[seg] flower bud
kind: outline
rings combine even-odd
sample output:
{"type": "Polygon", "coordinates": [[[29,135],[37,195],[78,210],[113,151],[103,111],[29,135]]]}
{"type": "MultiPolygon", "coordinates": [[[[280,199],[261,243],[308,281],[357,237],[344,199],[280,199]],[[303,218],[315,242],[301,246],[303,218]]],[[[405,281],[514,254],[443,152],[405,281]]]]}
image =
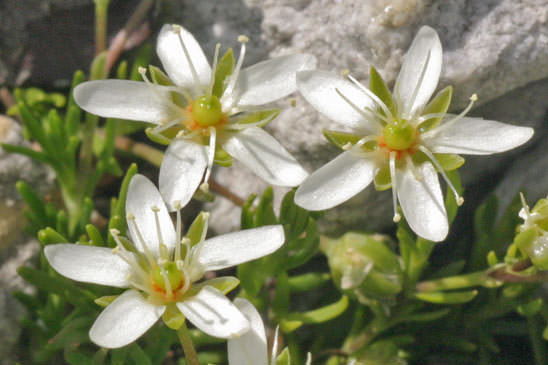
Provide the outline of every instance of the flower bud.
{"type": "Polygon", "coordinates": [[[523,253],[529,257],[536,268],[543,270],[548,270],[548,199],[540,199],[530,211],[522,195],[522,203],[523,207],[518,214],[524,221],[523,225],[518,226],[518,233],[514,239],[514,243],[520,250],[523,253]]]}
{"type": "Polygon", "coordinates": [[[332,276],[335,284],[348,294],[357,297],[364,305],[371,299],[385,300],[391,298],[402,290],[402,273],[399,258],[387,245],[388,237],[377,234],[366,234],[350,232],[337,239],[324,239],[321,243],[322,249],[327,255],[332,276]]]}

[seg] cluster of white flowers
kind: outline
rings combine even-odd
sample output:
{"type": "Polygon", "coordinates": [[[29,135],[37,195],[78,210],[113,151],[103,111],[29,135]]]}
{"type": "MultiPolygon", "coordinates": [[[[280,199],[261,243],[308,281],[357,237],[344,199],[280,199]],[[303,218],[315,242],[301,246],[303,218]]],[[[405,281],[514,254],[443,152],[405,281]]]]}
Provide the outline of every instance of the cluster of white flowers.
{"type": "Polygon", "coordinates": [[[182,235],[180,212],[200,186],[205,191],[214,162],[228,164],[236,158],[269,184],[283,186],[298,186],[294,202],[309,210],[323,210],[339,205],[360,192],[374,180],[378,189],[393,187],[394,222],[399,220],[398,203],[411,228],[420,236],[433,241],[442,241],[448,233],[447,215],[437,174],[441,174],[460,205],[463,201],[449,180],[441,159],[448,154],[488,154],[505,151],[525,143],[533,134],[532,129],[465,116],[474,101],[459,115],[446,114],[448,90],[442,91],[429,103],[438,82],[442,61],[441,43],[436,32],[428,27],[421,28],[406,55],[392,94],[368,89],[351,76],[346,79],[317,69],[314,56],[305,54],[280,57],[242,69],[247,37],[240,36],[241,49],[237,62],[229,56],[219,59],[219,46],[211,67],[196,39],[179,25],[164,25],[158,37],[157,52],[166,73],[154,68],[140,70],[144,82],[117,80],[92,81],[81,84],[74,91],[75,100],[85,110],[98,116],[148,122],[156,125],[147,132],[154,140],[169,144],[160,168],[158,189],[144,176],[136,175],[130,183],[126,205],[129,240],[115,231],[110,232],[118,243],[115,249],[69,244],[48,245],[44,251],[48,261],[57,272],[74,280],[128,289],[100,314],[90,331],[91,340],[102,346],[112,348],[123,346],[139,338],[168,310],[175,308],[200,329],[213,336],[238,339],[228,340],[229,359],[232,364],[267,364],[266,338],[260,316],[249,302],[237,299],[234,304],[224,296],[217,279],[201,281],[205,272],[229,267],[270,254],[284,244],[283,226],[268,226],[206,239],[207,218],[200,241],[194,242],[182,235]],[[261,128],[278,114],[258,107],[287,96],[297,90],[321,113],[347,129],[343,153],[310,176],[292,156],[270,135],[261,128]],[[174,228],[169,212],[177,212],[177,224],[174,228]]]}

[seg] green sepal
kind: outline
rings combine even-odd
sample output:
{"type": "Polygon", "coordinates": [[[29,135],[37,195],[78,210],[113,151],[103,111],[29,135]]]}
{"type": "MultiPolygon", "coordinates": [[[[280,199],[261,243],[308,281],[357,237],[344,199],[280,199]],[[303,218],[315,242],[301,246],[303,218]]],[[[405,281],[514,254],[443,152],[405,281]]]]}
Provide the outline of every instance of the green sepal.
{"type": "Polygon", "coordinates": [[[434,154],[435,157],[443,169],[443,170],[447,171],[451,171],[455,170],[459,168],[464,164],[465,160],[464,158],[458,155],[454,154],[434,154]]]}
{"type": "Polygon", "coordinates": [[[342,149],[346,145],[349,143],[353,145],[357,143],[362,137],[350,133],[328,130],[323,128],[322,132],[326,139],[332,144],[342,149]]]}
{"type": "Polygon", "coordinates": [[[219,146],[215,147],[214,163],[220,166],[226,167],[230,167],[233,163],[234,160],[232,156],[221,147],[219,146]]]}
{"type": "MultiPolygon", "coordinates": [[[[395,114],[395,105],[391,93],[383,79],[374,66],[370,66],[370,74],[369,87],[372,92],[383,102],[393,115],[395,114]]],[[[384,110],[380,109],[378,110],[384,115],[384,110]]]]}
{"type": "Polygon", "coordinates": [[[116,299],[118,298],[118,295],[110,295],[106,296],[102,296],[94,300],[95,304],[102,307],[106,307],[110,304],[116,299]]]}
{"type": "Polygon", "coordinates": [[[158,133],[154,133],[152,127],[149,127],[145,129],[145,133],[149,139],[156,143],[163,145],[169,145],[172,141],[172,140],[158,133]]]}
{"type": "MultiPolygon", "coordinates": [[[[447,111],[451,102],[453,90],[453,86],[447,86],[447,87],[438,92],[434,98],[427,105],[421,115],[432,114],[445,114],[447,111]]],[[[423,133],[437,126],[440,122],[442,118],[431,118],[424,121],[418,126],[419,133],[423,133]]]]}
{"type": "Polygon", "coordinates": [[[162,317],[163,322],[165,323],[167,327],[174,330],[178,330],[184,323],[186,319],[184,315],[182,314],[174,303],[170,303],[172,304],[167,305],[166,309],[163,314],[162,317]]]}
{"type": "Polygon", "coordinates": [[[499,260],[495,252],[496,251],[491,250],[487,255],[486,260],[487,258],[487,262],[490,267],[497,265],[499,262],[499,260]]]}
{"type": "Polygon", "coordinates": [[[233,49],[229,48],[221,58],[218,62],[215,72],[215,80],[212,92],[212,94],[219,98],[222,96],[225,88],[225,80],[228,76],[232,74],[235,62],[235,59],[233,53],[233,49]]]}
{"type": "Polygon", "coordinates": [[[149,71],[151,76],[152,82],[159,85],[168,86],[173,86],[174,84],[169,78],[162,70],[155,66],[151,65],[149,65],[149,71]]]}
{"type": "Polygon", "coordinates": [[[104,241],[100,233],[97,229],[93,224],[88,224],[84,227],[87,233],[91,243],[96,246],[104,246],[104,241]]]}
{"type": "Polygon", "coordinates": [[[289,347],[287,347],[283,349],[283,350],[280,354],[276,359],[276,364],[274,365],[291,365],[291,361],[290,352],[288,348],[289,347]]]}
{"type": "Polygon", "coordinates": [[[469,290],[471,291],[449,292],[427,292],[415,293],[414,296],[417,299],[427,302],[437,304],[460,304],[468,302],[475,298],[478,293],[478,290],[469,290]]]}
{"type": "Polygon", "coordinates": [[[280,328],[286,333],[292,332],[303,324],[316,324],[325,322],[337,317],[343,313],[347,309],[349,302],[348,297],[343,295],[339,301],[314,310],[298,313],[290,313],[280,320],[280,328]]]}
{"type": "Polygon", "coordinates": [[[288,280],[289,287],[291,292],[303,292],[312,290],[324,285],[328,282],[331,278],[330,274],[326,273],[319,273],[312,272],[290,277],[288,280]]]}
{"type": "Polygon", "coordinates": [[[203,238],[204,240],[207,233],[207,227],[206,223],[208,219],[210,213],[206,212],[201,212],[194,220],[189,228],[187,232],[186,237],[190,239],[192,246],[197,245],[203,238]]]}
{"type": "Polygon", "coordinates": [[[234,124],[239,125],[253,124],[256,123],[255,127],[263,127],[269,123],[276,118],[279,114],[281,110],[279,109],[271,109],[269,110],[263,110],[249,113],[242,117],[242,118],[235,121],[234,124]]]}
{"type": "Polygon", "coordinates": [[[240,281],[238,278],[231,276],[222,276],[224,277],[219,277],[207,280],[198,284],[194,284],[190,290],[189,294],[193,293],[197,294],[203,287],[207,286],[211,286],[219,290],[225,295],[229,293],[239,285],[240,281]]]}
{"type": "Polygon", "coordinates": [[[517,312],[521,315],[526,317],[530,317],[536,315],[541,310],[543,305],[543,301],[541,298],[537,298],[527,303],[522,304],[517,307],[517,312]]]}
{"type": "Polygon", "coordinates": [[[378,191],[384,191],[390,189],[392,186],[391,179],[390,170],[388,165],[387,165],[377,170],[379,171],[375,174],[374,181],[375,189],[378,191]]]}

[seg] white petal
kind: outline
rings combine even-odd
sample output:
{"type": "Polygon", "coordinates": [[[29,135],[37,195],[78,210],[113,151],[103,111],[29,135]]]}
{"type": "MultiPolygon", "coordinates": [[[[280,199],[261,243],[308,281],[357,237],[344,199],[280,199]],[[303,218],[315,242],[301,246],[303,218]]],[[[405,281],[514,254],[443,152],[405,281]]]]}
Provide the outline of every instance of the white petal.
{"type": "Polygon", "coordinates": [[[423,178],[418,181],[410,168],[396,170],[397,192],[399,201],[404,215],[411,229],[418,235],[426,239],[437,242],[445,239],[448,233],[448,221],[444,202],[436,170],[429,161],[416,167],[417,174],[423,178]]]}
{"type": "MultiPolygon", "coordinates": [[[[180,41],[179,36],[173,29],[172,24],[167,24],[162,27],[158,37],[156,50],[164,68],[169,77],[176,85],[188,88],[195,85],[195,81],[180,41]]],[[[201,47],[192,34],[182,27],[180,29],[180,35],[189,54],[192,64],[196,71],[201,86],[205,86],[209,84],[211,75],[211,68],[201,47]]]]}
{"type": "Polygon", "coordinates": [[[344,202],[357,194],[370,184],[374,176],[375,164],[373,159],[369,160],[355,155],[348,151],[342,154],[310,175],[301,185],[297,190],[295,194],[295,201],[297,205],[309,210],[322,210],[331,208],[344,202]]]}
{"type": "Polygon", "coordinates": [[[97,80],[83,83],[77,86],[74,91],[74,97],[77,104],[86,111],[104,117],[126,119],[138,121],[144,121],[159,124],[163,121],[169,121],[173,115],[170,104],[170,100],[168,92],[162,86],[150,84],[143,82],[123,80],[97,80]]]}
{"type": "Polygon", "coordinates": [[[251,127],[235,133],[224,142],[223,147],[227,152],[246,166],[262,179],[272,185],[281,186],[297,186],[309,175],[296,160],[293,156],[289,154],[281,144],[263,129],[256,127],[251,127]]]}
{"type": "Polygon", "coordinates": [[[176,240],[176,236],[172,221],[160,194],[153,183],[143,175],[136,174],[130,182],[126,202],[126,214],[132,214],[135,218],[135,225],[128,218],[128,224],[129,230],[132,240],[136,246],[142,251],[142,243],[139,238],[138,229],[148,248],[151,252],[158,253],[160,244],[155,214],[152,208],[155,207],[159,209],[158,213],[158,218],[162,241],[170,249],[174,248],[176,240]]]}
{"type": "Polygon", "coordinates": [[[227,343],[229,365],[268,365],[267,342],[265,331],[261,316],[252,304],[248,300],[240,298],[235,298],[234,303],[239,310],[243,313],[250,323],[251,329],[239,338],[229,339],[227,343]]]}
{"type": "Polygon", "coordinates": [[[218,290],[210,286],[205,286],[198,294],[181,302],[177,302],[176,305],[186,318],[202,331],[211,336],[223,338],[227,338],[241,336],[250,329],[250,325],[248,321],[232,302],[218,290]]]}
{"type": "Polygon", "coordinates": [[[418,32],[405,56],[401,69],[395,84],[394,93],[399,105],[400,111],[404,119],[410,119],[416,111],[420,111],[427,103],[435,90],[438,82],[442,64],[442,48],[440,40],[436,31],[428,26],[423,26],[418,32]]]}
{"type": "Polygon", "coordinates": [[[158,306],[152,304],[144,298],[138,291],[132,289],[126,291],[115,300],[102,311],[94,323],[89,332],[90,339],[100,346],[108,348],[116,348],[124,346],[136,340],[148,330],[161,316],[165,309],[165,305],[158,306]]]}
{"type": "Polygon", "coordinates": [[[124,288],[129,286],[127,278],[131,271],[130,266],[118,256],[112,253],[111,248],[88,246],[73,244],[55,244],[44,247],[44,253],[50,265],[60,274],[71,279],[83,282],[124,288]]]}
{"type": "Polygon", "coordinates": [[[179,201],[181,206],[185,206],[191,199],[202,180],[207,165],[208,151],[208,147],[191,141],[182,139],[173,141],[168,148],[164,156],[160,167],[159,180],[159,185],[160,191],[170,211],[176,210],[174,202],[179,201]]]}
{"type": "Polygon", "coordinates": [[[256,106],[272,102],[288,95],[296,91],[296,80],[295,75],[297,71],[310,70],[316,68],[316,58],[308,54],[295,54],[276,58],[258,63],[241,71],[238,78],[237,86],[233,93],[239,107],[246,106],[256,106]]]}
{"type": "Polygon", "coordinates": [[[423,141],[426,146],[434,153],[457,153],[477,155],[485,155],[505,151],[520,146],[529,140],[532,136],[534,132],[532,128],[516,126],[489,120],[484,120],[480,118],[470,118],[466,117],[453,123],[446,128],[441,125],[438,130],[434,129],[431,136],[425,137],[423,141]]]}
{"type": "Polygon", "coordinates": [[[203,266],[205,271],[213,270],[217,270],[233,266],[265,256],[277,250],[283,244],[285,239],[283,227],[280,225],[272,225],[230,233],[205,240],[198,249],[199,251],[198,261],[203,266]]]}
{"type": "Polygon", "coordinates": [[[297,74],[297,86],[299,91],[312,106],[321,113],[332,120],[344,126],[360,131],[376,132],[377,128],[376,124],[365,119],[363,115],[354,108],[337,93],[337,90],[361,110],[368,108],[374,108],[375,105],[371,98],[361,91],[355,86],[342,78],[325,71],[302,71],[297,74]]]}

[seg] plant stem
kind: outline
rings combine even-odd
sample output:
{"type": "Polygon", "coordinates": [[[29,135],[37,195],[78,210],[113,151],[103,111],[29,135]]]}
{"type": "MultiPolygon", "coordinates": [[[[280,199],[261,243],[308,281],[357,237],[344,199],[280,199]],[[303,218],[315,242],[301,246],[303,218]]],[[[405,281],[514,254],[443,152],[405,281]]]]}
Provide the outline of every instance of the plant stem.
{"type": "Polygon", "coordinates": [[[209,183],[210,190],[216,193],[221,195],[229,200],[236,205],[240,206],[240,207],[244,205],[246,201],[231,191],[227,188],[225,186],[221,185],[212,178],[210,178],[209,183]]]}
{"type": "Polygon", "coordinates": [[[532,345],[534,354],[535,360],[536,365],[546,365],[548,362],[547,351],[545,341],[541,338],[542,328],[538,325],[540,325],[538,316],[531,316],[527,318],[530,340],[532,345]]]}
{"type": "Polygon", "coordinates": [[[200,365],[196,351],[188,329],[184,321],[182,325],[177,332],[178,336],[184,352],[186,361],[188,365],[200,365]]]}
{"type": "Polygon", "coordinates": [[[106,50],[107,26],[108,9],[108,5],[110,0],[95,0],[95,54],[97,55],[102,52],[106,50]]]}

